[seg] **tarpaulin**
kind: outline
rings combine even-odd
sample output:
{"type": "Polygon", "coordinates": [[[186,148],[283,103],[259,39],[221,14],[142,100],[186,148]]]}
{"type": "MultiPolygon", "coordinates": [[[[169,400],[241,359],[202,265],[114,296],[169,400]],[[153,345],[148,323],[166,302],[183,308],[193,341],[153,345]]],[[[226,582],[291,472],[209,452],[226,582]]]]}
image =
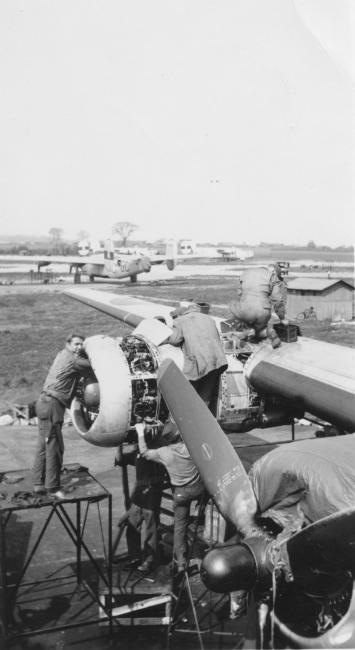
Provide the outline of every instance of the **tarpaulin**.
{"type": "Polygon", "coordinates": [[[355,436],[352,434],[323,439],[313,439],[300,441],[284,445],[275,449],[259,459],[252,467],[249,474],[258,503],[260,512],[263,517],[269,517],[284,527],[291,523],[296,524],[295,518],[300,525],[316,521],[335,512],[355,506],[355,436]]]}

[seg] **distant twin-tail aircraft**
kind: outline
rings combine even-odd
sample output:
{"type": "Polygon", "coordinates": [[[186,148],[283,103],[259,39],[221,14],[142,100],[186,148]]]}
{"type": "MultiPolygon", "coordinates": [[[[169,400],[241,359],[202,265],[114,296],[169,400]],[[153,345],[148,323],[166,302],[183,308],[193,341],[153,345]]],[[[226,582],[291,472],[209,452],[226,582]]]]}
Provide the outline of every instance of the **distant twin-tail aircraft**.
{"type": "Polygon", "coordinates": [[[217,253],[222,256],[223,260],[228,262],[231,261],[245,261],[245,260],[253,257],[254,253],[253,249],[247,248],[242,248],[227,246],[223,247],[217,248],[217,253]]]}
{"type": "Polygon", "coordinates": [[[174,240],[170,240],[167,242],[165,255],[128,254],[117,254],[114,250],[113,244],[111,240],[107,240],[102,253],[90,255],[83,255],[82,251],[79,251],[79,255],[75,256],[37,255],[0,255],[0,264],[36,264],[39,272],[42,267],[46,267],[52,264],[65,264],[69,266],[70,272],[81,273],[87,275],[92,282],[97,278],[119,279],[130,278],[131,282],[136,282],[138,274],[149,272],[153,265],[161,264],[165,262],[169,271],[174,269],[178,258],[182,259],[186,256],[177,255],[176,250],[176,244],[174,240]]]}

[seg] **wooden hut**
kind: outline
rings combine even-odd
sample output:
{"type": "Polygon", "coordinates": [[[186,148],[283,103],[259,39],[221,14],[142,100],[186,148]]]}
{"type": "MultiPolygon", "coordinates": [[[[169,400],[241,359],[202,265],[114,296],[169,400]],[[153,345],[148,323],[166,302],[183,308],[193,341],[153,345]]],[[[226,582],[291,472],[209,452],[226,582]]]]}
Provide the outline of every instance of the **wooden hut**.
{"type": "Polygon", "coordinates": [[[300,277],[287,280],[287,313],[289,318],[295,318],[300,314],[311,307],[315,310],[318,320],[329,318],[333,320],[350,320],[355,317],[354,304],[354,286],[352,282],[344,279],[312,278],[308,277],[300,277]]]}

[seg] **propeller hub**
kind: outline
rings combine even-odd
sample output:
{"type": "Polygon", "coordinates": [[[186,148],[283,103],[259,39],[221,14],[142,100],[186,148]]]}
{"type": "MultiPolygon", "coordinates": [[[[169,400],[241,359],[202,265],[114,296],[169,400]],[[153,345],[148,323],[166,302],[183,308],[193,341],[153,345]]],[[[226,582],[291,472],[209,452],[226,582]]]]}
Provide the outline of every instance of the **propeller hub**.
{"type": "Polygon", "coordinates": [[[205,557],[201,566],[201,576],[204,583],[208,588],[215,592],[222,593],[242,589],[250,590],[254,587],[257,577],[257,569],[254,556],[250,549],[245,544],[235,544],[237,545],[219,547],[210,551],[205,557]]]}
{"type": "Polygon", "coordinates": [[[205,557],[201,566],[201,577],[206,586],[213,591],[221,593],[242,589],[251,590],[256,586],[262,591],[270,587],[271,581],[272,564],[269,556],[270,540],[260,535],[245,539],[242,543],[222,546],[211,550],[205,557]]]}
{"type": "Polygon", "coordinates": [[[272,545],[270,543],[270,539],[262,535],[256,535],[243,540],[243,544],[248,548],[254,559],[257,570],[257,578],[256,580],[258,589],[261,591],[267,590],[271,584],[271,577],[274,567],[270,553],[272,545]]]}

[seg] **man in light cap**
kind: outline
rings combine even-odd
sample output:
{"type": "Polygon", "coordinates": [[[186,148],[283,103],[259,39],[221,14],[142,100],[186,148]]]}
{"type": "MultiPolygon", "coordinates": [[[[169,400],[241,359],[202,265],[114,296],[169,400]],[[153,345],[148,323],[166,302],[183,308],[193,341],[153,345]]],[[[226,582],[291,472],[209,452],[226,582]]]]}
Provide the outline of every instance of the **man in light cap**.
{"type": "Polygon", "coordinates": [[[245,270],[241,276],[235,300],[231,303],[230,308],[238,324],[242,324],[246,326],[254,329],[256,338],[265,338],[266,336],[270,339],[273,348],[279,347],[281,342],[270,322],[272,307],[281,322],[287,323],[285,316],[287,293],[287,287],[282,278],[282,270],[278,263],[274,265],[259,267],[253,267],[245,270]]]}
{"type": "Polygon", "coordinates": [[[214,415],[216,415],[219,389],[220,376],[228,365],[227,361],[215,322],[209,315],[201,312],[200,306],[193,302],[189,302],[186,306],[177,310],[177,315],[173,323],[173,332],[165,342],[175,346],[181,346],[184,356],[184,364],[183,371],[185,376],[190,382],[214,415]]]}

